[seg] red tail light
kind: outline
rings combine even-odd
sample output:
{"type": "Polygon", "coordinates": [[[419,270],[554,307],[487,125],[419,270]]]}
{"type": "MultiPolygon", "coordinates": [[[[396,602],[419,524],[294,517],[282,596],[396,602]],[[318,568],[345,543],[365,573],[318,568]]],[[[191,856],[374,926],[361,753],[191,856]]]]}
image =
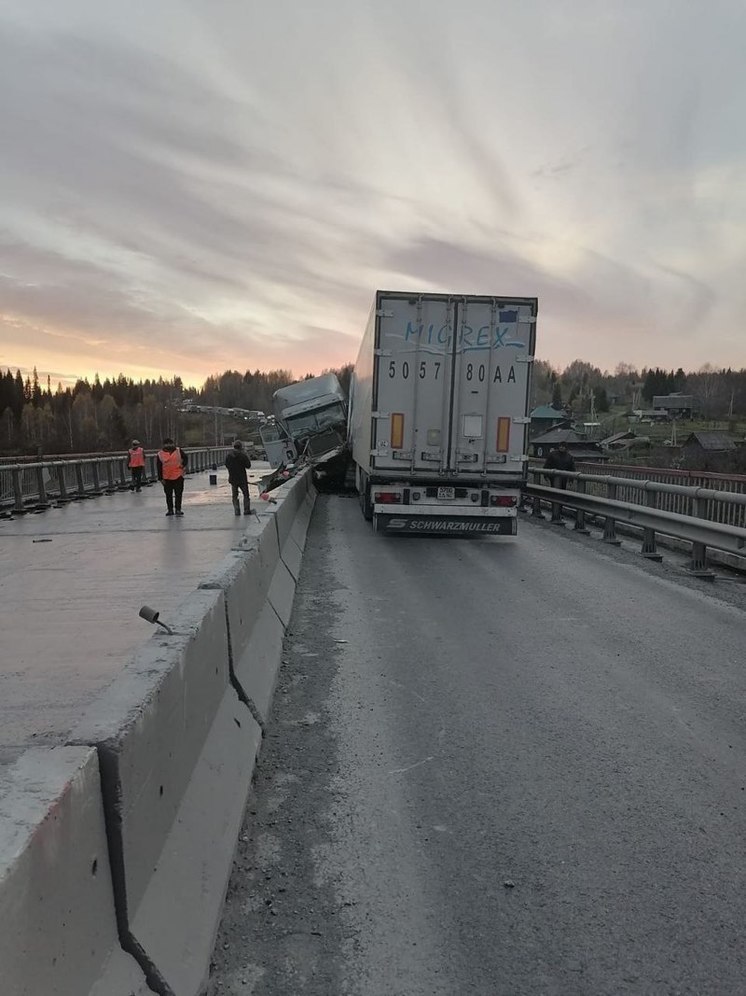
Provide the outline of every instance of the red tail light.
{"type": "Polygon", "coordinates": [[[381,504],[397,504],[402,502],[402,497],[401,493],[393,492],[374,492],[374,503],[381,504]]]}
{"type": "Polygon", "coordinates": [[[492,495],[490,499],[491,505],[495,507],[513,507],[517,505],[517,500],[515,496],[503,495],[492,495]]]}

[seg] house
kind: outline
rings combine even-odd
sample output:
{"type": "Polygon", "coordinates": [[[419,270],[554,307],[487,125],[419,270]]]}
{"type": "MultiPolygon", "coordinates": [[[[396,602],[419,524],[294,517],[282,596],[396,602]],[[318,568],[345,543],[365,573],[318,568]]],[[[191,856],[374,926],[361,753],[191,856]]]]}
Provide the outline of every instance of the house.
{"type": "Polygon", "coordinates": [[[691,433],[683,442],[684,451],[688,454],[715,454],[731,452],[737,449],[736,443],[732,437],[725,432],[713,430],[702,430],[691,433]]]}
{"type": "Polygon", "coordinates": [[[551,450],[557,447],[560,442],[565,442],[576,462],[602,462],[608,459],[597,442],[588,441],[572,429],[556,427],[530,441],[529,446],[529,456],[534,459],[545,460],[551,450]]]}
{"type": "Polygon", "coordinates": [[[601,440],[600,444],[603,450],[620,450],[629,448],[632,445],[632,441],[638,438],[635,432],[630,430],[618,432],[601,440]]]}
{"type": "Polygon", "coordinates": [[[555,408],[551,405],[543,405],[535,408],[530,414],[530,434],[532,437],[543,433],[557,426],[561,426],[568,429],[570,425],[570,420],[564,410],[555,408]]]}
{"type": "Polygon", "coordinates": [[[696,405],[695,398],[691,395],[685,395],[681,393],[675,393],[664,396],[653,396],[653,410],[657,413],[662,413],[671,418],[692,418],[696,405]]]}

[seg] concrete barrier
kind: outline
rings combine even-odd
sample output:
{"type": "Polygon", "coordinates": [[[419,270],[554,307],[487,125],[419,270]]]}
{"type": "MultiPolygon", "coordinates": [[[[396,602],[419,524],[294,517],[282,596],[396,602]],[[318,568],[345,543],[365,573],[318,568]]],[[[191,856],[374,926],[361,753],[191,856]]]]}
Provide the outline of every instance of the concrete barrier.
{"type": "Polygon", "coordinates": [[[222,591],[196,591],[169,622],[175,635],[156,634],[99,698],[70,738],[75,742],[96,745],[100,761],[121,946],[137,959],[150,986],[161,992],[196,993],[203,982],[230,868],[230,861],[260,741],[260,730],[230,684],[225,604],[222,591]]]}
{"type": "Polygon", "coordinates": [[[315,498],[310,473],[306,472],[272,492],[275,503],[264,508],[257,523],[250,525],[236,547],[204,582],[201,587],[221,589],[225,594],[232,672],[239,695],[246,701],[262,726],[266,724],[279,668],[283,637],[289,621],[305,539],[315,498]]]}
{"type": "Polygon", "coordinates": [[[15,996],[195,996],[203,990],[255,761],[269,711],[314,498],[308,475],[302,475],[273,492],[275,502],[251,520],[236,547],[168,622],[174,634],[158,631],[94,701],[64,747],[27,751],[0,769],[0,993],[15,996]]]}
{"type": "MultiPolygon", "coordinates": [[[[0,990],[6,996],[64,996],[88,994],[114,955],[120,955],[96,750],[89,747],[30,748],[0,770],[0,990]]],[[[142,975],[135,964],[126,965],[124,955],[119,970],[129,969],[132,986],[121,993],[144,993],[142,975]]]]}

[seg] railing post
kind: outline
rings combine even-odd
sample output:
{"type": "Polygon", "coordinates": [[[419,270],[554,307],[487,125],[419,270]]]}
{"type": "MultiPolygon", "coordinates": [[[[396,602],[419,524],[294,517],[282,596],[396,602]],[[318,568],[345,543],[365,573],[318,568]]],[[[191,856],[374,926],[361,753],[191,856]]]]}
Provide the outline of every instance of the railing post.
{"type": "Polygon", "coordinates": [[[116,490],[114,482],[113,465],[113,460],[109,458],[106,462],[107,482],[107,492],[111,494],[116,490]]]}
{"type": "Polygon", "coordinates": [[[67,502],[69,498],[66,485],[65,476],[65,467],[64,463],[60,462],[56,464],[56,467],[59,491],[59,502],[67,502]]]}
{"type": "Polygon", "coordinates": [[[75,463],[75,471],[76,475],[78,496],[85,499],[86,495],[85,486],[83,476],[82,465],[79,461],[75,463]]]}
{"type": "Polygon", "coordinates": [[[96,460],[92,465],[93,488],[92,495],[101,495],[102,493],[100,482],[98,461],[96,460]]]}
{"type": "Polygon", "coordinates": [[[562,515],[562,504],[553,500],[551,507],[551,517],[550,522],[555,525],[559,525],[564,528],[565,524],[562,515]]]}
{"type": "MultiPolygon", "coordinates": [[[[615,519],[611,516],[606,516],[604,525],[603,542],[610,545],[621,546],[621,540],[616,536],[615,519]]],[[[617,488],[616,484],[607,483],[607,498],[611,501],[616,500],[617,488]]]]}
{"type": "Polygon", "coordinates": [[[119,458],[120,482],[122,489],[126,489],[127,485],[126,460],[123,458],[119,458]]]}
{"type": "MultiPolygon", "coordinates": [[[[691,559],[689,567],[690,573],[694,576],[704,580],[714,581],[716,575],[708,568],[707,557],[707,548],[704,543],[692,542],[691,559]]],[[[706,500],[698,498],[694,498],[694,512],[696,517],[701,518],[706,518],[706,500]]]]}
{"type": "Polygon", "coordinates": [[[44,482],[43,465],[39,465],[36,467],[37,487],[39,498],[39,505],[44,507],[48,506],[45,483],[44,482]]]}
{"type": "MultiPolygon", "coordinates": [[[[654,528],[645,527],[643,530],[643,535],[641,553],[644,558],[660,563],[663,559],[662,555],[657,551],[656,534],[654,528]]],[[[649,490],[646,494],[646,506],[653,509],[657,508],[657,492],[649,490]]]]}
{"type": "Polygon", "coordinates": [[[25,509],[23,499],[23,494],[21,476],[22,472],[21,468],[12,468],[11,474],[14,497],[14,507],[13,511],[16,513],[24,513],[25,509]]]}
{"type": "MultiPolygon", "coordinates": [[[[573,530],[589,536],[590,530],[586,527],[585,520],[585,510],[578,508],[576,511],[576,516],[573,530]]],[[[585,480],[579,479],[576,481],[577,487],[577,492],[584,495],[587,491],[587,484],[585,480]]]]}

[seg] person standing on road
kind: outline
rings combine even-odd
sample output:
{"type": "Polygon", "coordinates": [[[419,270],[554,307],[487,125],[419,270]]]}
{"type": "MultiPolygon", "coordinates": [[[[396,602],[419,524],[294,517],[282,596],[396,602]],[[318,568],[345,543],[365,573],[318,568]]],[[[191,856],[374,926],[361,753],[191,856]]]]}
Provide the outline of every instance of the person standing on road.
{"type": "Polygon", "coordinates": [[[231,486],[233,507],[236,516],[241,514],[239,499],[239,490],[243,496],[243,511],[245,515],[250,514],[250,503],[247,473],[251,466],[251,461],[244,449],[241,440],[236,440],[233,445],[233,450],[226,455],[225,465],[228,470],[229,482],[231,486]]]}
{"type": "Polygon", "coordinates": [[[187,454],[175,444],[173,438],[165,437],[162,448],[158,453],[156,462],[158,478],[162,483],[166,499],[167,509],[166,516],[183,516],[182,505],[182,499],[184,487],[184,477],[188,459],[187,454]]]}
{"type": "MultiPolygon", "coordinates": [[[[564,440],[559,443],[557,448],[551,450],[544,465],[544,470],[559,470],[571,472],[575,472],[575,461],[568,449],[567,444],[564,440]]],[[[550,487],[558,487],[562,489],[567,489],[568,485],[568,478],[564,477],[557,477],[554,475],[546,475],[550,482],[550,487]]]]}
{"type": "Polygon", "coordinates": [[[128,452],[128,466],[131,472],[132,480],[132,485],[135,492],[141,492],[142,479],[145,465],[145,456],[144,451],[139,441],[134,439],[128,452]]]}

